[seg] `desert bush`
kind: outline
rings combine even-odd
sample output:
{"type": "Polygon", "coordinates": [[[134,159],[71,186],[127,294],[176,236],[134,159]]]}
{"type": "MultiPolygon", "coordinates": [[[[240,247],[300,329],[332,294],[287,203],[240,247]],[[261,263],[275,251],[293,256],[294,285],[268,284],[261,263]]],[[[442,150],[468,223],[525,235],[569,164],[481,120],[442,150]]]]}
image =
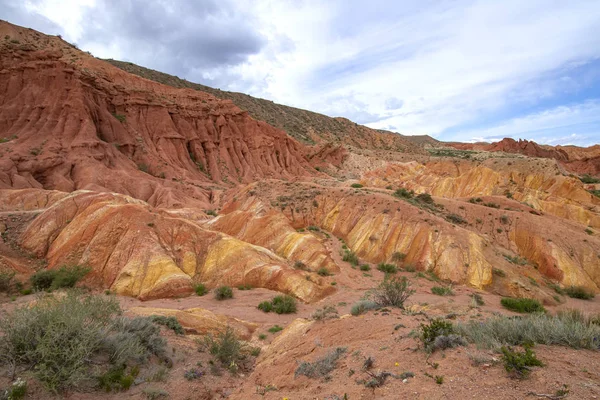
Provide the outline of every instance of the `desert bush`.
{"type": "Polygon", "coordinates": [[[339,317],[339,314],[337,310],[334,306],[329,305],[319,309],[312,313],[311,318],[318,321],[329,319],[334,319],[339,317]]]}
{"type": "Polygon", "coordinates": [[[476,293],[473,293],[471,296],[473,305],[476,306],[481,306],[485,305],[485,302],[483,298],[480,294],[476,293]]]}
{"type": "Polygon", "coordinates": [[[317,274],[320,276],[330,276],[332,275],[327,268],[323,267],[322,267],[317,270],[317,274]]]}
{"type": "Polygon", "coordinates": [[[98,377],[98,381],[99,387],[107,392],[120,391],[125,391],[129,389],[133,383],[139,372],[139,368],[135,367],[131,368],[130,372],[126,373],[126,365],[117,365],[119,366],[114,366],[103,374],[98,377]]]}
{"type": "Polygon", "coordinates": [[[351,307],[351,313],[353,316],[357,316],[365,313],[370,310],[379,308],[379,305],[373,301],[366,300],[362,300],[357,302],[351,307]]]}
{"type": "Polygon", "coordinates": [[[200,283],[196,285],[195,284],[194,289],[195,293],[199,296],[202,296],[208,293],[208,290],[204,284],[200,283]]]}
{"type": "Polygon", "coordinates": [[[299,364],[295,372],[295,377],[302,375],[312,378],[323,378],[327,376],[336,368],[338,360],[346,353],[347,349],[344,347],[338,347],[327,353],[327,354],[311,363],[304,361],[299,364]]]}
{"type": "Polygon", "coordinates": [[[301,261],[297,260],[296,262],[295,260],[294,267],[295,269],[306,270],[307,270],[306,264],[301,261]]]}
{"type": "Polygon", "coordinates": [[[15,273],[16,272],[11,271],[7,271],[9,272],[0,272],[0,292],[9,292],[11,288],[13,277],[14,279],[15,273]]]}
{"type": "Polygon", "coordinates": [[[24,398],[27,393],[27,382],[20,378],[16,379],[11,386],[3,392],[0,392],[0,400],[20,400],[24,398]]]}
{"type": "Polygon", "coordinates": [[[414,195],[414,191],[408,191],[408,190],[404,188],[400,188],[396,190],[393,195],[396,197],[409,199],[413,197],[414,195]]]}
{"type": "Polygon", "coordinates": [[[467,222],[464,218],[457,214],[452,213],[447,215],[446,214],[446,219],[450,222],[454,223],[455,224],[466,224],[467,222]]]}
{"type": "Polygon", "coordinates": [[[260,303],[259,303],[257,307],[259,309],[267,313],[272,311],[273,309],[273,305],[271,301],[264,301],[260,303]]]}
{"type": "Polygon", "coordinates": [[[184,378],[189,381],[195,380],[200,378],[203,374],[204,373],[196,368],[192,368],[184,371],[184,378]]]}
{"type": "Polygon", "coordinates": [[[274,325],[274,326],[268,329],[268,332],[273,333],[273,334],[278,332],[284,329],[282,327],[278,325],[274,325]]]}
{"type": "Polygon", "coordinates": [[[420,335],[419,337],[424,346],[425,349],[429,351],[434,350],[434,345],[437,337],[448,336],[454,334],[454,328],[451,322],[446,321],[440,318],[437,318],[432,320],[429,324],[420,324],[420,335]]]}
{"type": "Polygon", "coordinates": [[[230,286],[221,286],[216,289],[215,290],[215,299],[220,300],[224,300],[233,298],[233,292],[230,286]]]}
{"type": "Polygon", "coordinates": [[[405,260],[407,256],[405,253],[399,252],[394,252],[392,255],[392,260],[395,262],[401,262],[405,260]]]}
{"type": "Polygon", "coordinates": [[[342,258],[343,260],[344,261],[349,263],[352,265],[357,266],[359,263],[360,262],[358,257],[357,257],[355,253],[349,250],[345,250],[345,251],[342,258]]]}
{"type": "Polygon", "coordinates": [[[273,298],[272,302],[273,306],[273,311],[279,314],[286,314],[295,313],[297,310],[297,305],[296,300],[294,297],[287,295],[280,295],[273,298]]]}
{"type": "Polygon", "coordinates": [[[411,282],[405,277],[400,278],[394,277],[388,277],[381,282],[379,286],[370,293],[370,299],[380,307],[390,306],[404,308],[404,304],[411,295],[415,293],[415,290],[411,288],[411,282]]]}
{"type": "Polygon", "coordinates": [[[431,204],[435,203],[434,202],[434,201],[430,194],[426,193],[420,193],[414,198],[418,201],[422,203],[431,204]]]}
{"type": "Polygon", "coordinates": [[[501,206],[496,203],[491,202],[488,202],[484,203],[484,206],[492,208],[499,209],[500,207],[501,206]]]}
{"type": "Polygon", "coordinates": [[[530,372],[530,367],[535,366],[543,366],[543,364],[535,355],[530,346],[524,346],[525,352],[523,353],[518,352],[509,347],[504,347],[501,347],[502,359],[506,371],[518,378],[524,378],[528,376],[530,372]]]}
{"type": "Polygon", "coordinates": [[[71,288],[89,272],[91,268],[76,265],[69,267],[64,266],[56,270],[42,270],[37,272],[30,277],[30,281],[33,288],[38,291],[45,290],[51,291],[62,288],[71,288]]]}
{"type": "Polygon", "coordinates": [[[545,309],[539,301],[534,299],[524,298],[501,298],[501,305],[507,309],[513,311],[521,313],[545,312],[545,309]]]}
{"type": "Polygon", "coordinates": [[[581,312],[571,311],[563,311],[554,316],[550,316],[546,314],[534,314],[516,317],[496,316],[483,321],[473,321],[455,326],[457,332],[480,347],[498,350],[502,345],[521,345],[527,343],[535,343],[549,345],[560,345],[575,348],[600,349],[600,343],[598,339],[600,335],[600,326],[595,323],[593,317],[585,318],[581,312]]]}
{"type": "Polygon", "coordinates": [[[432,351],[439,350],[443,350],[457,347],[462,346],[466,346],[468,343],[462,336],[454,334],[447,335],[442,335],[435,337],[435,338],[431,346],[432,351]]]}
{"type": "Polygon", "coordinates": [[[397,268],[395,265],[391,264],[379,263],[377,267],[378,270],[388,274],[396,273],[398,269],[397,268]]]}
{"type": "Polygon", "coordinates": [[[362,184],[358,183],[355,183],[351,184],[351,187],[354,188],[362,188],[363,186],[362,184]]]}
{"type": "Polygon", "coordinates": [[[371,269],[371,268],[368,264],[364,264],[359,267],[361,271],[370,271],[371,269]]]}
{"type": "Polygon", "coordinates": [[[236,336],[232,328],[228,326],[224,331],[220,332],[214,338],[211,334],[205,335],[205,344],[211,354],[224,366],[229,367],[237,364],[242,357],[242,344],[236,336]]]}
{"type": "Polygon", "coordinates": [[[129,319],[118,316],[121,312],[118,303],[113,297],[101,296],[85,296],[75,292],[69,292],[64,296],[59,297],[49,296],[42,297],[33,305],[18,308],[0,320],[0,364],[8,365],[13,372],[18,367],[33,368],[33,374],[53,392],[78,387],[83,383],[95,380],[91,360],[96,358],[100,360],[108,359],[112,366],[121,365],[127,362],[139,362],[145,360],[152,354],[162,355],[166,344],[159,334],[161,330],[146,318],[129,319]]]}
{"type": "Polygon", "coordinates": [[[454,293],[451,287],[445,286],[434,286],[430,289],[432,293],[440,296],[445,296],[454,295],[454,293]]]}
{"type": "Polygon", "coordinates": [[[569,297],[574,298],[588,300],[595,298],[595,294],[591,291],[581,286],[571,286],[565,288],[564,291],[569,297]]]}
{"type": "Polygon", "coordinates": [[[165,326],[170,329],[174,331],[177,335],[183,335],[185,332],[183,328],[179,322],[174,316],[170,316],[152,315],[150,318],[154,323],[165,326]]]}

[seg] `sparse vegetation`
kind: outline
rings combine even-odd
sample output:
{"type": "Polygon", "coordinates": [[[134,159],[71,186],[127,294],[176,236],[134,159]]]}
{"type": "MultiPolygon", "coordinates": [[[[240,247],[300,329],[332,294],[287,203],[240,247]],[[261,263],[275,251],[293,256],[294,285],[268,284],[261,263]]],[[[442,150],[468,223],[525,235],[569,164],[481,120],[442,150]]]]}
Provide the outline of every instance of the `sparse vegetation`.
{"type": "Polygon", "coordinates": [[[407,255],[405,253],[399,252],[394,252],[392,255],[392,261],[396,262],[397,263],[402,262],[406,259],[407,255]]]}
{"type": "Polygon", "coordinates": [[[204,337],[204,344],[210,353],[212,355],[224,366],[232,370],[237,370],[237,364],[242,358],[242,344],[236,336],[232,328],[228,326],[226,329],[220,332],[215,336],[209,334],[204,337]]]}
{"type": "Polygon", "coordinates": [[[363,314],[369,311],[369,310],[376,309],[380,307],[378,304],[373,301],[365,300],[361,300],[357,302],[351,307],[351,315],[356,316],[363,314]]]}
{"type": "Polygon", "coordinates": [[[472,302],[473,302],[475,306],[481,306],[485,305],[485,302],[483,298],[480,294],[476,293],[471,294],[472,302]]]}
{"type": "Polygon", "coordinates": [[[204,284],[200,283],[194,286],[194,290],[197,296],[203,296],[208,293],[208,290],[204,284]]]}
{"type": "Polygon", "coordinates": [[[446,214],[446,219],[450,222],[456,224],[466,224],[467,222],[464,218],[459,215],[452,213],[447,215],[446,214]]]}
{"type": "Polygon", "coordinates": [[[519,317],[495,316],[483,321],[471,321],[465,324],[458,324],[456,328],[457,332],[480,347],[488,348],[496,350],[505,345],[522,345],[528,343],[535,343],[549,345],[560,345],[575,348],[600,349],[600,343],[597,338],[600,337],[600,319],[597,320],[593,317],[585,317],[580,311],[568,310],[559,313],[555,316],[539,313],[519,317]]]}
{"type": "Polygon", "coordinates": [[[359,183],[358,183],[351,184],[351,187],[354,188],[362,188],[363,186],[363,185],[359,183]]]}
{"type": "Polygon", "coordinates": [[[318,275],[326,277],[326,276],[330,276],[332,275],[327,268],[323,267],[322,267],[318,269],[317,272],[318,275]]]}
{"type": "Polygon", "coordinates": [[[297,305],[296,300],[294,297],[287,295],[280,295],[273,298],[272,302],[273,306],[273,311],[278,314],[286,314],[295,313],[297,310],[297,305]]]}
{"type": "Polygon", "coordinates": [[[507,309],[513,311],[521,313],[545,312],[545,310],[541,303],[538,300],[526,298],[501,298],[501,305],[507,309]]]}
{"type": "Polygon", "coordinates": [[[324,378],[327,376],[336,368],[338,360],[346,353],[347,349],[344,347],[338,347],[327,353],[327,354],[313,362],[301,361],[295,372],[295,376],[303,375],[312,378],[324,378]]]}
{"type": "Polygon", "coordinates": [[[414,195],[414,191],[408,191],[407,189],[403,188],[399,188],[392,194],[396,197],[407,199],[409,199],[413,197],[414,195]]]}
{"type": "Polygon", "coordinates": [[[219,215],[218,214],[215,210],[211,209],[207,210],[205,210],[205,214],[211,216],[215,217],[219,215]]]}
{"type": "Polygon", "coordinates": [[[101,376],[112,369],[130,363],[134,366],[138,363],[145,361],[153,354],[164,358],[165,342],[160,336],[160,329],[147,318],[126,318],[118,316],[121,312],[117,301],[111,296],[84,296],[72,291],[63,296],[45,295],[34,304],[18,308],[0,320],[0,364],[9,366],[13,374],[16,368],[33,368],[34,375],[53,392],[79,388],[83,382],[87,382],[101,376]],[[89,360],[97,360],[93,364],[89,360]],[[97,370],[101,373],[95,376],[97,370]]]}
{"type": "Polygon", "coordinates": [[[420,324],[420,333],[419,337],[424,347],[428,351],[435,351],[435,342],[438,337],[446,337],[450,335],[454,334],[454,329],[452,323],[444,320],[440,318],[432,319],[429,324],[420,324]]]}
{"type": "Polygon", "coordinates": [[[587,174],[586,174],[581,177],[580,178],[581,182],[588,184],[591,184],[600,183],[600,179],[592,177],[591,175],[587,174]]]}
{"type": "Polygon", "coordinates": [[[565,294],[572,298],[582,299],[585,300],[589,300],[594,299],[595,295],[592,291],[587,289],[587,288],[580,286],[571,286],[565,288],[564,291],[565,294]]]}
{"type": "Polygon", "coordinates": [[[0,292],[7,292],[11,291],[12,281],[15,275],[15,271],[8,271],[6,272],[0,272],[0,292]]]}
{"type": "Polygon", "coordinates": [[[51,291],[63,288],[71,288],[75,286],[77,282],[90,272],[90,268],[76,265],[68,267],[64,266],[56,270],[45,269],[37,272],[30,277],[30,281],[33,288],[38,291],[51,291]]]}
{"type": "Polygon", "coordinates": [[[520,265],[526,265],[528,264],[528,260],[517,255],[518,256],[512,256],[507,254],[503,254],[503,257],[508,261],[513,264],[520,265]]]}
{"type": "Polygon", "coordinates": [[[530,346],[524,346],[525,352],[523,353],[518,352],[509,347],[502,347],[501,349],[504,366],[506,371],[520,379],[527,377],[530,372],[530,367],[537,366],[543,366],[543,364],[535,355],[530,346]]]}
{"type": "Polygon", "coordinates": [[[224,300],[233,298],[233,292],[230,286],[221,286],[216,289],[215,290],[215,299],[220,300],[224,300]]]}
{"type": "Polygon", "coordinates": [[[347,262],[354,266],[356,266],[360,263],[359,259],[356,255],[355,253],[348,249],[344,250],[343,258],[342,256],[343,261],[347,262]]]}
{"type": "Polygon", "coordinates": [[[329,305],[316,310],[316,311],[312,313],[311,318],[315,320],[320,321],[330,319],[335,319],[339,317],[339,314],[337,310],[334,306],[329,305]]]}
{"type": "Polygon", "coordinates": [[[257,307],[259,309],[266,313],[268,313],[272,311],[273,309],[273,305],[271,301],[264,301],[260,303],[259,303],[257,307]]]}
{"type": "Polygon", "coordinates": [[[500,207],[501,206],[496,203],[491,202],[487,202],[483,204],[484,206],[492,208],[499,209],[500,207]]]}
{"type": "Polygon", "coordinates": [[[378,270],[383,272],[387,274],[393,274],[397,272],[398,270],[396,266],[392,264],[379,263],[377,267],[378,270]]]}
{"type": "Polygon", "coordinates": [[[119,122],[124,123],[126,120],[126,116],[121,114],[114,113],[112,114],[119,122]]]}
{"type": "Polygon", "coordinates": [[[364,264],[360,266],[360,270],[363,271],[370,271],[371,269],[371,268],[368,264],[364,264]]]}
{"type": "Polygon", "coordinates": [[[154,323],[165,326],[170,329],[174,331],[177,335],[183,335],[185,332],[183,328],[179,322],[174,316],[170,316],[152,315],[150,318],[154,323]]]}
{"type": "Polygon", "coordinates": [[[390,306],[401,308],[404,309],[404,304],[408,299],[411,296],[415,293],[415,290],[411,288],[411,282],[405,277],[400,278],[396,277],[387,277],[379,286],[370,293],[369,298],[377,305],[381,307],[390,306]]]}
{"type": "Polygon", "coordinates": [[[278,332],[284,329],[282,327],[278,325],[274,325],[274,326],[268,329],[268,332],[273,333],[273,334],[278,332]]]}
{"type": "Polygon", "coordinates": [[[447,286],[434,286],[430,289],[432,293],[440,296],[447,296],[454,295],[454,293],[451,287],[447,286]]]}

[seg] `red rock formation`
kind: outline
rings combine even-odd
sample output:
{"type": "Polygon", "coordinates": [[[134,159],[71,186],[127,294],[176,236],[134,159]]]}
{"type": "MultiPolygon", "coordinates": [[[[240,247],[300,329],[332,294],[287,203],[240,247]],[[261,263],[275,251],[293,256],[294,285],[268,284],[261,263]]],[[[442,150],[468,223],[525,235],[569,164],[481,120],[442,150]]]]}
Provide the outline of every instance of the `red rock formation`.
{"type": "Polygon", "coordinates": [[[0,188],[42,188],[66,191],[85,189],[123,193],[156,205],[171,207],[184,205],[205,206],[211,201],[211,193],[205,188],[210,181],[222,183],[247,182],[266,177],[285,178],[316,173],[304,157],[305,147],[275,128],[252,119],[229,101],[219,100],[208,94],[188,89],[176,89],[137,77],[79,51],[58,38],[41,35],[34,31],[0,22],[0,36],[12,38],[0,41],[0,133],[4,143],[0,144],[0,188]]]}

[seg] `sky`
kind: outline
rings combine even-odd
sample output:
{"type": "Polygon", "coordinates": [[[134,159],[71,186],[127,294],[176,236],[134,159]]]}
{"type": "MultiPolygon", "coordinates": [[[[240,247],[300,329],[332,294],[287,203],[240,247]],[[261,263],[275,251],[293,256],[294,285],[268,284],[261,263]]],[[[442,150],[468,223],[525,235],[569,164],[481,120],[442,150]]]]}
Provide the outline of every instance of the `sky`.
{"type": "Polygon", "coordinates": [[[520,138],[553,145],[573,144],[586,146],[600,143],[600,0],[458,0],[454,1],[354,0],[176,0],[0,0],[0,18],[50,34],[60,34],[63,38],[98,57],[124,60],[224,90],[238,91],[284,104],[335,116],[342,116],[373,128],[385,129],[407,135],[427,134],[444,141],[496,141],[505,137],[520,138]]]}

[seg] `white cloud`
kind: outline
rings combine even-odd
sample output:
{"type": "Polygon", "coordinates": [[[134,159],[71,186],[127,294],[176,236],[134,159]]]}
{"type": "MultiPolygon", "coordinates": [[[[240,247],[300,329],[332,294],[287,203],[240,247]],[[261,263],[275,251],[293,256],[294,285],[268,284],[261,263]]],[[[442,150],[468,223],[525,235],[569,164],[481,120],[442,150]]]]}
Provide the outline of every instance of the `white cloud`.
{"type": "Polygon", "coordinates": [[[455,139],[476,142],[485,141],[489,142],[499,140],[505,137],[520,138],[547,144],[566,144],[589,145],[600,142],[597,129],[600,124],[600,100],[594,100],[569,106],[560,106],[522,117],[514,118],[492,127],[481,129],[459,132],[455,135],[455,139]]]}
{"type": "MultiPolygon", "coordinates": [[[[243,91],[278,102],[332,115],[358,119],[376,128],[394,127],[401,133],[438,135],[461,125],[479,123],[500,112],[507,113],[524,106],[532,106],[599,83],[598,73],[586,71],[585,76],[574,75],[573,69],[600,60],[600,2],[593,0],[508,0],[497,2],[482,0],[435,1],[425,2],[370,0],[368,4],[358,0],[303,1],[281,0],[258,0],[254,2],[237,2],[231,21],[251,21],[258,35],[267,39],[264,46],[235,65],[189,68],[185,77],[191,80],[208,80],[223,89],[243,91]]],[[[71,41],[85,38],[89,22],[81,17],[89,10],[104,4],[101,0],[70,1],[50,0],[27,0],[26,6],[62,26],[71,41]]],[[[153,56],[133,46],[138,53],[129,50],[126,36],[112,42],[78,44],[83,48],[103,57],[125,58],[142,63],[153,56]]],[[[120,3],[103,0],[119,8],[120,3]]],[[[181,76],[180,71],[165,71],[181,76]]],[[[181,32],[180,40],[185,40],[185,32],[181,32]]]]}

